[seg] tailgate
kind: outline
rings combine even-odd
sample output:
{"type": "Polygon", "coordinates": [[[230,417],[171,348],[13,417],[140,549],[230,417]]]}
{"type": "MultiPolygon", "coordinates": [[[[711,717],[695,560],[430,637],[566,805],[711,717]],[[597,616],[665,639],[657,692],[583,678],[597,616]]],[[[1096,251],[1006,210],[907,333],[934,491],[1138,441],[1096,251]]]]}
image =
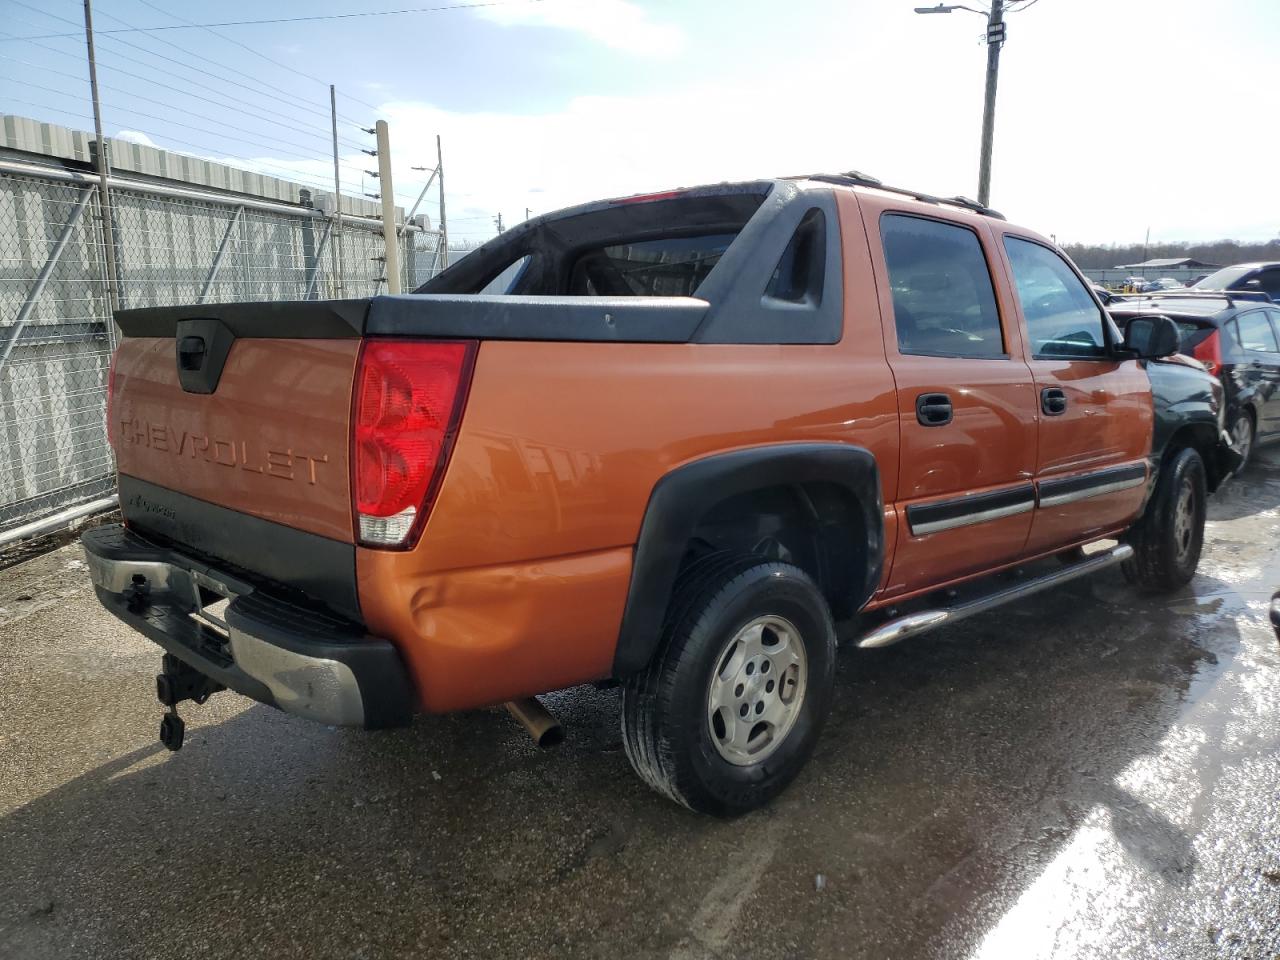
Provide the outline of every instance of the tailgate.
{"type": "Polygon", "coordinates": [[[125,335],[115,359],[110,413],[120,479],[122,511],[129,525],[189,548],[192,552],[321,596],[348,613],[354,609],[354,557],[349,454],[352,385],[361,341],[357,329],[323,322],[330,306],[312,303],[313,323],[248,322],[254,309],[270,315],[270,305],[239,305],[124,311],[116,316],[125,335]],[[308,326],[322,335],[314,339],[304,336],[308,326]]]}

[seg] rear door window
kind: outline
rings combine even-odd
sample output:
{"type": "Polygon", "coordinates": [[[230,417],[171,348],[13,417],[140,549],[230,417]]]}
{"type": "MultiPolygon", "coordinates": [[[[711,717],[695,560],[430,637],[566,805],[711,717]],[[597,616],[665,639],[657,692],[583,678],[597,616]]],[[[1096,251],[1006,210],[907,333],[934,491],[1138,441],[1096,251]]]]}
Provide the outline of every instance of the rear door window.
{"type": "Polygon", "coordinates": [[[1026,323],[1034,356],[1038,358],[1100,358],[1108,355],[1102,311],[1074,271],[1056,252],[1038,243],[1006,234],[1004,243],[1012,268],[1018,297],[1026,323]]]}
{"type": "Polygon", "coordinates": [[[966,227],[907,215],[885,214],[881,219],[881,234],[891,292],[898,345],[901,354],[954,357],[997,358],[1007,356],[990,271],[977,235],[966,227]]]}
{"type": "Polygon", "coordinates": [[[1275,333],[1263,309],[1242,314],[1238,319],[1238,329],[1242,346],[1247,350],[1272,353],[1280,352],[1275,333]]]}

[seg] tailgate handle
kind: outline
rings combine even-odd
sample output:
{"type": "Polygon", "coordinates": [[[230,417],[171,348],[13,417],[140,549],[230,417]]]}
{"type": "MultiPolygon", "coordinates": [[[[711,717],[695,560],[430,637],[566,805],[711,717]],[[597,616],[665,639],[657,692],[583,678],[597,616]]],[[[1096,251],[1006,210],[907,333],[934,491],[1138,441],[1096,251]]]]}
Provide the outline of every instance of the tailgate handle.
{"type": "Polygon", "coordinates": [[[183,391],[196,394],[213,394],[216,389],[235,339],[235,334],[219,319],[206,317],[179,320],[175,332],[176,362],[179,381],[183,391]]]}
{"type": "Polygon", "coordinates": [[[206,344],[202,336],[185,336],[178,343],[178,357],[180,369],[190,371],[197,371],[202,367],[206,353],[206,344]]]}

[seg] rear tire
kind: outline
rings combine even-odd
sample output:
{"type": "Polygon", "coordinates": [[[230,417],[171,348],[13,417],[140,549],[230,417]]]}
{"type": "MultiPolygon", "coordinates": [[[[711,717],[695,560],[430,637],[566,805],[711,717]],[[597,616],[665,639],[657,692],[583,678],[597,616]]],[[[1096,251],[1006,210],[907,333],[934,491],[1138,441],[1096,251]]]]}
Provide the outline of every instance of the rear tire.
{"type": "Polygon", "coordinates": [[[633,769],[655,790],[695,811],[724,817],[742,814],[766,804],[793,780],[811,754],[830,709],[834,677],[836,637],[829,606],[810,577],[794,565],[751,557],[721,554],[706,558],[682,575],[671,604],[659,648],[648,666],[623,684],[622,740],[633,769]]]}
{"type": "Polygon", "coordinates": [[[1122,569],[1127,580],[1145,590],[1159,592],[1175,590],[1191,580],[1196,570],[1203,546],[1207,493],[1205,466],[1198,452],[1191,448],[1184,448],[1172,456],[1162,469],[1156,488],[1143,516],[1132,529],[1127,539],[1135,551],[1134,556],[1123,564],[1122,569]]]}

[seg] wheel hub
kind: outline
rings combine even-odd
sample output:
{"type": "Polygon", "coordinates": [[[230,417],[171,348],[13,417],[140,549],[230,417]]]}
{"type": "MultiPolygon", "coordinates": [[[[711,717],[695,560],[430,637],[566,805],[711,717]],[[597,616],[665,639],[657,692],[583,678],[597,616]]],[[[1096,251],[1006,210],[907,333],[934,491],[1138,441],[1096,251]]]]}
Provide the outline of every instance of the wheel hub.
{"type": "Polygon", "coordinates": [[[1192,485],[1189,481],[1185,481],[1179,489],[1174,518],[1175,545],[1179,558],[1186,557],[1191,547],[1195,529],[1194,518],[1194,493],[1192,485]]]}
{"type": "Polygon", "coordinates": [[[778,616],[763,616],[750,621],[733,636],[721,651],[708,689],[707,714],[709,731],[713,744],[724,759],[737,766],[761,762],[781,745],[797,719],[805,694],[807,679],[807,659],[799,631],[788,621],[778,616]]]}

